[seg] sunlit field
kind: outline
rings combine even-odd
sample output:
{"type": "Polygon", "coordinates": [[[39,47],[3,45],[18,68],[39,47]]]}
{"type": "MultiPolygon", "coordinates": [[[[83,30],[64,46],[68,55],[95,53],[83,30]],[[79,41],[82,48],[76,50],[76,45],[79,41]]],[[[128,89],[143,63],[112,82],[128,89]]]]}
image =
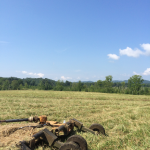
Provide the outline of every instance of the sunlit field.
{"type": "MultiPolygon", "coordinates": [[[[75,118],[80,121],[83,122],[84,126],[89,127],[91,124],[96,123],[102,124],[108,136],[101,135],[97,136],[87,132],[77,132],[77,134],[85,138],[88,144],[88,150],[114,150],[118,149],[127,150],[146,150],[150,149],[150,96],[138,95],[113,94],[85,92],[75,92],[53,91],[46,91],[34,90],[20,91],[15,91],[0,91],[0,120],[10,119],[27,118],[32,115],[47,115],[48,120],[52,120],[62,122],[65,120],[67,121],[72,118],[75,118]]],[[[0,149],[6,149],[9,144],[9,148],[14,149],[9,142],[8,145],[2,147],[1,145],[0,149]]],[[[4,124],[0,124],[1,129],[6,123],[2,123],[4,124]]],[[[43,149],[41,146],[37,149],[43,149]]]]}

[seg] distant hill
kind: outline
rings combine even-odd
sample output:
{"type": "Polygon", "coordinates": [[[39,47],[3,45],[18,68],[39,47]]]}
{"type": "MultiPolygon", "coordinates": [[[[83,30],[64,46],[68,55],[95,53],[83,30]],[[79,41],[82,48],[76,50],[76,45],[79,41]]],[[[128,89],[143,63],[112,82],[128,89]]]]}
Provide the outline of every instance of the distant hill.
{"type": "MultiPolygon", "coordinates": [[[[27,83],[34,82],[35,85],[38,85],[41,81],[45,80],[46,81],[47,79],[47,82],[53,84],[51,85],[56,85],[56,83],[57,81],[51,79],[45,78],[46,79],[42,78],[23,78],[23,79],[15,77],[0,77],[0,81],[5,80],[10,80],[8,81],[17,80],[21,80],[25,83],[26,81],[27,83]]],[[[119,83],[123,82],[128,83],[128,80],[113,80],[113,83],[119,83]]],[[[95,82],[93,81],[80,81],[83,83],[92,84],[93,82],[93,85],[96,81],[95,82]]],[[[148,80],[144,80],[143,83],[146,84],[150,84],[150,81],[148,80]]],[[[76,82],[71,82],[74,83],[78,83],[78,81],[76,82]]]]}
{"type": "Polygon", "coordinates": [[[150,81],[146,80],[144,80],[143,83],[146,84],[150,84],[150,81]]]}
{"type": "Polygon", "coordinates": [[[128,80],[122,80],[124,81],[118,80],[113,80],[114,83],[123,82],[128,83],[128,80]]]}
{"type": "MultiPolygon", "coordinates": [[[[128,80],[113,80],[113,83],[116,83],[121,82],[119,83],[123,82],[128,83],[128,80]]],[[[92,81],[80,81],[83,83],[95,83],[92,81]]],[[[144,80],[143,83],[146,84],[150,84],[150,81],[146,80],[144,80]]]]}
{"type": "Polygon", "coordinates": [[[80,81],[83,83],[95,83],[92,81],[80,81]]]}
{"type": "MultiPolygon", "coordinates": [[[[113,80],[114,83],[121,82],[129,83],[128,82],[128,80],[120,81],[122,80],[113,80]]],[[[150,84],[150,81],[146,80],[144,80],[143,83],[146,84],[150,84]]]]}

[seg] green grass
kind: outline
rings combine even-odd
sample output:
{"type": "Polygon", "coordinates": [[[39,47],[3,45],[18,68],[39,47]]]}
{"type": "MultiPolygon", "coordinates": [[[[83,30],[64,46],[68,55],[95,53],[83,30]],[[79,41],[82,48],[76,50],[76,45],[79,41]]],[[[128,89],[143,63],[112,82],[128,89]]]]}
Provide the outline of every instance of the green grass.
{"type": "MultiPolygon", "coordinates": [[[[105,93],[79,92],[66,92],[50,91],[29,90],[25,91],[0,91],[0,120],[18,118],[27,118],[32,115],[47,115],[49,120],[54,120],[63,122],[63,119],[67,121],[72,118],[75,118],[80,121],[83,122],[84,126],[89,127],[93,123],[97,123],[101,124],[105,128],[107,136],[99,135],[101,136],[96,136],[86,132],[77,132],[77,134],[82,136],[87,140],[89,150],[115,150],[119,149],[126,150],[146,150],[150,149],[150,96],[140,95],[111,94],[105,93]]],[[[5,124],[1,124],[1,126],[5,124]]]]}

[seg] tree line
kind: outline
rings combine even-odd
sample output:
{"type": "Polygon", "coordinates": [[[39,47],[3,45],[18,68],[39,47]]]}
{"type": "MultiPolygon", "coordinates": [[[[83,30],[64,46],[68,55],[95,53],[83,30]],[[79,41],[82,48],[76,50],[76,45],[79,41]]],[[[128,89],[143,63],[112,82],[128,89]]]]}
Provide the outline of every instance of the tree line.
{"type": "Polygon", "coordinates": [[[6,78],[4,78],[0,77],[0,90],[24,90],[31,89],[36,90],[34,89],[42,90],[46,90],[65,91],[78,91],[93,92],[112,93],[132,94],[137,95],[141,95],[145,94],[146,95],[150,95],[150,83],[144,84],[143,83],[144,79],[143,81],[142,76],[138,75],[135,75],[129,78],[128,81],[129,82],[114,82],[112,81],[113,77],[110,75],[108,76],[106,76],[104,81],[100,80],[99,80],[96,82],[84,82],[78,81],[80,82],[59,81],[61,80],[55,81],[50,79],[44,78],[46,79],[40,78],[28,78],[22,79],[14,77],[6,78]]]}

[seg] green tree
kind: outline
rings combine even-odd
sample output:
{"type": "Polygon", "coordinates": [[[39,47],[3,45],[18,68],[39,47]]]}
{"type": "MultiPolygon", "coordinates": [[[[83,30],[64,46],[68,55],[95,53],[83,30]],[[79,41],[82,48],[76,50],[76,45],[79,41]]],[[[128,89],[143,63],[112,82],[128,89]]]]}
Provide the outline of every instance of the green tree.
{"type": "Polygon", "coordinates": [[[71,87],[71,91],[78,91],[78,83],[74,83],[76,82],[72,83],[71,87]]]}
{"type": "Polygon", "coordinates": [[[66,80],[65,85],[66,86],[70,86],[71,84],[72,83],[66,80]]]}
{"type": "Polygon", "coordinates": [[[125,82],[121,82],[122,88],[125,89],[125,82]]]}
{"type": "Polygon", "coordinates": [[[29,83],[33,86],[35,86],[35,80],[33,80],[29,83]]]}
{"type": "Polygon", "coordinates": [[[121,92],[124,93],[125,93],[125,82],[121,82],[122,88],[121,92]]]}
{"type": "Polygon", "coordinates": [[[105,77],[106,78],[104,82],[105,87],[107,91],[108,92],[112,92],[112,84],[113,86],[112,78],[114,78],[110,75],[105,77]]]}
{"type": "Polygon", "coordinates": [[[97,86],[100,87],[104,86],[103,85],[103,81],[99,80],[97,82],[97,86]]]}
{"type": "Polygon", "coordinates": [[[78,91],[81,91],[83,86],[84,85],[80,82],[82,81],[79,81],[77,87],[78,87],[78,91]]]}
{"type": "Polygon", "coordinates": [[[45,90],[49,90],[52,89],[52,88],[49,82],[48,81],[47,79],[45,82],[45,90]]]}
{"type": "Polygon", "coordinates": [[[3,82],[2,89],[3,90],[8,90],[10,87],[9,82],[10,81],[6,80],[3,82]]]}
{"type": "Polygon", "coordinates": [[[16,90],[19,89],[19,84],[17,80],[13,80],[11,84],[11,88],[12,90],[16,90]]]}
{"type": "Polygon", "coordinates": [[[22,91],[23,86],[21,83],[19,86],[20,91],[21,89],[22,91]]]}
{"type": "Polygon", "coordinates": [[[90,92],[94,92],[94,86],[92,84],[90,87],[90,92]]]}
{"type": "Polygon", "coordinates": [[[87,88],[86,84],[83,84],[82,88],[85,90],[87,88]]]}
{"type": "Polygon", "coordinates": [[[22,84],[23,86],[23,81],[24,80],[20,79],[18,80],[17,80],[19,85],[22,84]]]}
{"type": "Polygon", "coordinates": [[[43,79],[39,84],[39,88],[40,90],[44,90],[45,88],[45,84],[43,79]]]}
{"type": "Polygon", "coordinates": [[[114,78],[110,75],[105,77],[106,79],[104,80],[110,83],[112,82],[112,78],[114,78]]]}
{"type": "Polygon", "coordinates": [[[134,75],[131,77],[130,78],[128,81],[128,87],[132,93],[133,94],[139,94],[140,89],[144,80],[143,81],[142,76],[138,75],[134,75]]]}
{"type": "Polygon", "coordinates": [[[28,89],[28,85],[26,81],[25,84],[25,88],[28,89]]]}
{"type": "Polygon", "coordinates": [[[64,82],[59,80],[58,80],[56,84],[55,90],[62,91],[63,90],[63,86],[64,82]]]}
{"type": "Polygon", "coordinates": [[[149,93],[148,87],[145,87],[144,89],[144,93],[147,94],[149,93]]]}

